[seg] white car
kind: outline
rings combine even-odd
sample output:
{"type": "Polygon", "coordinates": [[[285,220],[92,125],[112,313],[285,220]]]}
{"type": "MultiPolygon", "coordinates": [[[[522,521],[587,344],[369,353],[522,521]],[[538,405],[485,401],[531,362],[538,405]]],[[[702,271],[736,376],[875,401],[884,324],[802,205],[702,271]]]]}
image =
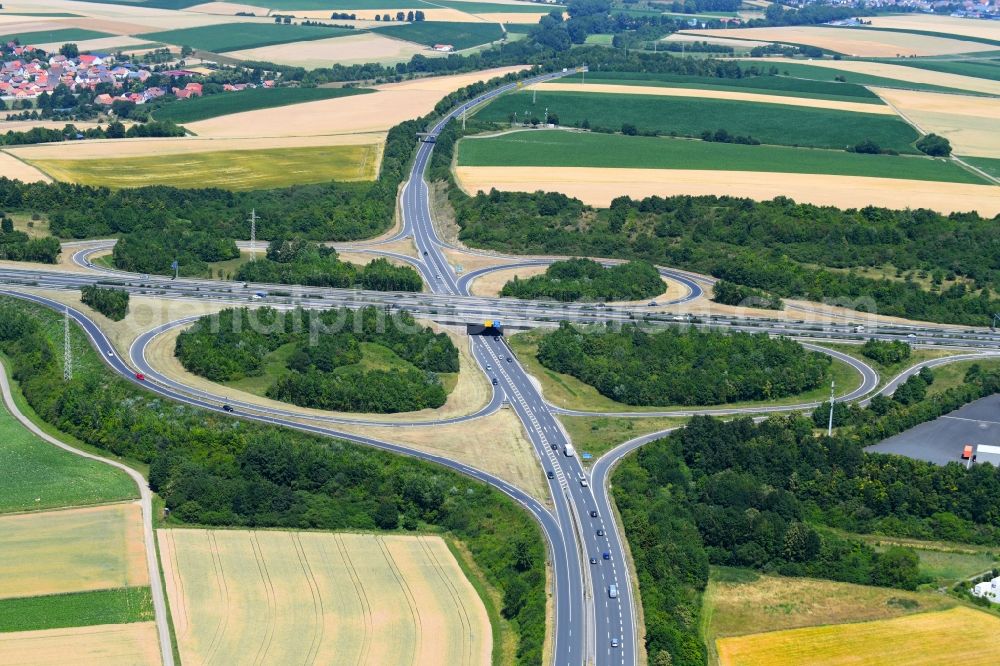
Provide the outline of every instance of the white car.
{"type": "Polygon", "coordinates": [[[109,358],[113,358],[116,356],[115,355],[113,351],[114,350],[108,349],[106,353],[109,358]]]}

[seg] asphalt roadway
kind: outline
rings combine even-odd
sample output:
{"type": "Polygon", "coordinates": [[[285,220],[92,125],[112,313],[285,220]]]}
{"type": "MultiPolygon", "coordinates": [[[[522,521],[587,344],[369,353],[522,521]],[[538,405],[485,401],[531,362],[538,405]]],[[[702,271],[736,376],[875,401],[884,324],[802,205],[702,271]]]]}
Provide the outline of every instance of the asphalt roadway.
{"type": "MultiPolygon", "coordinates": [[[[488,406],[459,420],[474,419],[509,403],[525,427],[542,467],[553,474],[548,484],[555,508],[550,512],[534,498],[501,479],[461,463],[372,438],[341,432],[329,426],[357,420],[326,418],[315,424],[302,422],[300,415],[237,402],[234,416],[338,438],[428,460],[488,483],[524,506],[536,517],[547,539],[554,581],[555,626],[552,631],[553,663],[568,666],[637,663],[637,631],[633,582],[627,566],[621,530],[614,520],[607,488],[608,475],[616,462],[629,452],[669,431],[654,433],[624,443],[596,462],[589,477],[577,456],[564,454],[569,441],[554,413],[578,413],[550,408],[502,337],[473,336],[470,345],[481,370],[498,383],[488,406]],[[610,596],[611,586],[617,587],[617,596],[610,596]]],[[[421,273],[433,294],[393,294],[272,286],[293,293],[285,305],[292,307],[296,296],[313,295],[314,307],[375,305],[404,306],[412,312],[456,323],[495,318],[497,314],[534,324],[565,319],[582,322],[650,320],[642,310],[585,306],[560,308],[544,303],[510,303],[508,299],[478,299],[468,296],[469,285],[479,271],[457,278],[441,250],[449,245],[437,236],[432,220],[428,187],[423,177],[435,143],[428,141],[420,144],[409,179],[401,194],[402,229],[386,242],[412,236],[420,256],[405,259],[421,273]]],[[[718,318],[703,325],[776,334],[844,339],[869,337],[1000,350],[1000,338],[990,332],[900,325],[859,336],[851,326],[821,327],[803,322],[781,323],[743,318],[718,318]]],[[[84,328],[94,345],[117,374],[147,390],[192,406],[219,411],[228,398],[170,381],[145,362],[144,345],[164,327],[148,334],[129,351],[132,367],[113,353],[111,343],[87,315],[71,307],[68,314],[84,328]],[[136,369],[148,375],[149,381],[135,379],[136,369]]],[[[170,280],[113,272],[131,292],[178,298],[245,302],[259,285],[247,286],[199,280],[170,280]]],[[[68,289],[99,281],[92,275],[2,269],[0,281],[23,285],[68,289]]],[[[433,138],[460,113],[517,86],[510,83],[458,106],[427,133],[433,138]]],[[[841,399],[858,399],[873,390],[878,380],[871,368],[843,354],[863,376],[862,387],[841,399]]],[[[686,285],[689,291],[678,303],[701,294],[698,278],[683,271],[660,269],[665,275],[686,285]]],[[[48,298],[0,288],[3,292],[62,311],[66,307],[48,298]]],[[[784,407],[706,410],[710,413],[729,414],[809,408],[805,404],[784,407]]],[[[520,260],[515,265],[540,265],[553,259],[520,260]]],[[[75,255],[86,264],[89,249],[75,255]]],[[[624,413],[620,415],[651,416],[656,412],[624,413]]],[[[556,72],[535,79],[544,80],[564,75],[556,72]]],[[[882,390],[894,389],[901,377],[882,390]]],[[[435,425],[434,421],[406,425],[435,425]]]]}

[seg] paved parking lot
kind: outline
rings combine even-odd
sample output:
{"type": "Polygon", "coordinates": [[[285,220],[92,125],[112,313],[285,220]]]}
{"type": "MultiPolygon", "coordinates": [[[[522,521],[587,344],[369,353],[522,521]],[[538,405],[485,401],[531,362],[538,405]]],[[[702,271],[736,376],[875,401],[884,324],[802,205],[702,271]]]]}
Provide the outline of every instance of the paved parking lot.
{"type": "Polygon", "coordinates": [[[867,448],[866,451],[898,454],[939,464],[961,460],[960,455],[965,444],[981,444],[1000,445],[1000,393],[976,401],[933,421],[922,424],[867,448]]]}

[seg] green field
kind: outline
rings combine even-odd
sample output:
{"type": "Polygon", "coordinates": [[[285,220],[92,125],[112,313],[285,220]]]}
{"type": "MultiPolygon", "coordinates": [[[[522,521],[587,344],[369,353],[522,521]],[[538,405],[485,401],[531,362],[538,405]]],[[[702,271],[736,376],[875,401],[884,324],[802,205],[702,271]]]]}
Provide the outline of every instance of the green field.
{"type": "MultiPolygon", "coordinates": [[[[586,76],[586,81],[595,84],[629,85],[680,88],[700,88],[751,93],[866,103],[881,105],[882,101],[877,95],[859,85],[830,81],[818,81],[780,76],[758,76],[738,79],[670,74],[627,72],[592,72],[586,76]]],[[[554,83],[565,83],[580,84],[584,79],[582,74],[555,79],[554,83]]]]}
{"type": "Polygon", "coordinates": [[[157,120],[169,120],[179,123],[193,122],[230,114],[348,96],[375,92],[371,89],[359,88],[282,88],[268,89],[258,88],[194,98],[171,103],[157,109],[154,114],[157,120]]]}
{"type": "Polygon", "coordinates": [[[75,593],[7,599],[0,600],[0,633],[112,624],[122,624],[154,620],[150,587],[130,587],[75,593]]]}
{"type": "MultiPolygon", "coordinates": [[[[775,64],[782,75],[821,81],[833,81],[835,76],[841,76],[845,78],[846,82],[860,85],[893,88],[903,88],[916,90],[962,94],[977,94],[970,91],[934,85],[901,80],[878,76],[859,73],[822,66],[811,65],[795,62],[789,62],[776,60],[775,64]]],[[[891,64],[906,65],[905,58],[891,64]]]]}
{"type": "Polygon", "coordinates": [[[503,31],[498,23],[461,23],[424,21],[411,23],[391,25],[374,29],[377,33],[427,46],[438,44],[451,44],[457,51],[499,40],[503,37],[503,31]]]}
{"type": "Polygon", "coordinates": [[[245,4],[276,10],[327,10],[345,12],[353,10],[419,10],[424,10],[443,7],[455,8],[468,13],[491,13],[495,12],[514,13],[545,13],[561,7],[554,5],[535,3],[503,4],[484,2],[453,0],[445,0],[428,2],[421,0],[248,0],[245,4]]]}
{"type": "Polygon", "coordinates": [[[705,130],[725,129],[732,135],[751,136],[765,144],[801,146],[842,149],[868,139],[873,140],[884,149],[892,149],[902,153],[917,153],[912,144],[918,137],[917,132],[900,118],[890,115],[870,114],[787,105],[713,99],[641,95],[537,91],[524,90],[502,96],[477,113],[481,119],[507,123],[516,112],[522,122],[526,116],[542,119],[545,109],[558,116],[559,125],[578,126],[586,120],[590,127],[619,131],[626,122],[634,125],[640,133],[653,132],[697,137],[705,130]]]}
{"type": "Polygon", "coordinates": [[[245,190],[264,189],[319,182],[373,180],[377,171],[378,145],[356,145],[210,152],[146,157],[92,160],[39,160],[32,163],[57,180],[82,184],[124,188],[158,184],[184,188],[200,188],[215,187],[231,190],[245,190]]]}
{"type": "Polygon", "coordinates": [[[985,182],[973,174],[951,163],[928,158],[854,154],[841,151],[802,149],[774,146],[748,146],[688,140],[575,132],[526,130],[491,138],[467,139],[460,142],[458,163],[462,166],[530,166],[682,169],[804,173],[861,176],[981,184],[985,182]]]}
{"type": "Polygon", "coordinates": [[[562,6],[536,3],[504,4],[458,0],[432,0],[424,4],[432,6],[444,6],[468,13],[480,14],[485,13],[545,13],[566,8],[562,6]]]}
{"type": "Polygon", "coordinates": [[[41,44],[75,42],[114,36],[108,33],[76,28],[64,28],[48,30],[0,35],[0,43],[5,43],[16,40],[23,45],[36,45],[41,44]]]}
{"type": "Polygon", "coordinates": [[[1000,80],[1000,60],[996,59],[937,60],[925,59],[907,59],[903,60],[890,60],[880,61],[893,64],[939,72],[981,78],[996,81],[1000,80]]]}
{"type": "Polygon", "coordinates": [[[294,25],[282,25],[270,23],[228,23],[220,25],[213,25],[149,33],[138,35],[144,38],[178,46],[187,46],[197,49],[219,53],[286,43],[331,38],[356,33],[352,30],[326,27],[294,25]]]}
{"type": "Polygon", "coordinates": [[[996,178],[1000,178],[1000,159],[996,159],[975,157],[962,157],[962,160],[980,169],[986,173],[996,178]]]}
{"type": "Polygon", "coordinates": [[[138,490],[134,482],[124,473],[107,465],[80,457],[60,449],[34,436],[9,414],[0,403],[0,468],[3,478],[0,488],[0,512],[16,512],[110,502],[138,498],[138,490]]]}

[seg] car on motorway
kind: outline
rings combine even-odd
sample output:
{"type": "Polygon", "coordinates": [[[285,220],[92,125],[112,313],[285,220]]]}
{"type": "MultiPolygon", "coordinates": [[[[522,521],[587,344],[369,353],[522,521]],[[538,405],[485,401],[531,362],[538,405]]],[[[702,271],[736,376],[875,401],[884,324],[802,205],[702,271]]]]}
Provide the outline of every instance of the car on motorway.
{"type": "Polygon", "coordinates": [[[492,369],[492,368],[491,364],[487,363],[486,368],[487,371],[491,371],[492,369]]]}
{"type": "Polygon", "coordinates": [[[603,537],[604,535],[604,530],[602,529],[597,529],[596,531],[596,535],[599,537],[603,537]]]}
{"type": "Polygon", "coordinates": [[[596,557],[591,557],[590,560],[590,564],[595,565],[599,562],[598,561],[596,557]]]}
{"type": "Polygon", "coordinates": [[[497,378],[493,377],[492,380],[492,384],[493,386],[497,386],[498,385],[498,381],[497,378]]]}
{"type": "Polygon", "coordinates": [[[589,484],[586,478],[582,478],[581,480],[580,478],[580,485],[585,488],[589,486],[589,484]]]}
{"type": "Polygon", "coordinates": [[[115,353],[110,349],[109,348],[106,352],[106,354],[109,358],[113,358],[115,357],[115,353]]]}
{"type": "Polygon", "coordinates": [[[617,584],[611,584],[608,589],[608,593],[610,598],[618,598],[618,589],[617,584]]]}
{"type": "Polygon", "coordinates": [[[650,301],[648,304],[649,307],[654,307],[658,305],[658,303],[654,300],[655,301],[650,301]]]}
{"type": "Polygon", "coordinates": [[[145,381],[146,378],[144,374],[140,372],[135,374],[135,378],[140,381],[145,381]]]}
{"type": "Polygon", "coordinates": [[[558,450],[558,444],[554,443],[552,443],[551,445],[550,443],[550,448],[553,450],[558,450]]]}
{"type": "Polygon", "coordinates": [[[617,638],[612,638],[610,643],[612,648],[617,648],[620,646],[619,639],[617,638]]]}
{"type": "Polygon", "coordinates": [[[590,509],[589,515],[592,517],[596,517],[598,516],[598,512],[597,511],[592,509],[591,511],[590,509]]]}
{"type": "Polygon", "coordinates": [[[508,363],[512,363],[512,357],[508,356],[506,360],[507,360],[508,363]]]}
{"type": "Polygon", "coordinates": [[[553,479],[554,477],[555,476],[553,471],[552,470],[548,470],[547,473],[547,478],[549,479],[553,479]]]}
{"type": "Polygon", "coordinates": [[[222,410],[229,413],[233,413],[234,409],[229,405],[225,403],[222,407],[222,410]]]}
{"type": "Polygon", "coordinates": [[[610,552],[603,552],[602,554],[602,558],[605,560],[609,560],[611,559],[610,554],[610,552]]]}
{"type": "Polygon", "coordinates": [[[423,251],[423,256],[428,256],[428,252],[427,251],[423,251]]]}

